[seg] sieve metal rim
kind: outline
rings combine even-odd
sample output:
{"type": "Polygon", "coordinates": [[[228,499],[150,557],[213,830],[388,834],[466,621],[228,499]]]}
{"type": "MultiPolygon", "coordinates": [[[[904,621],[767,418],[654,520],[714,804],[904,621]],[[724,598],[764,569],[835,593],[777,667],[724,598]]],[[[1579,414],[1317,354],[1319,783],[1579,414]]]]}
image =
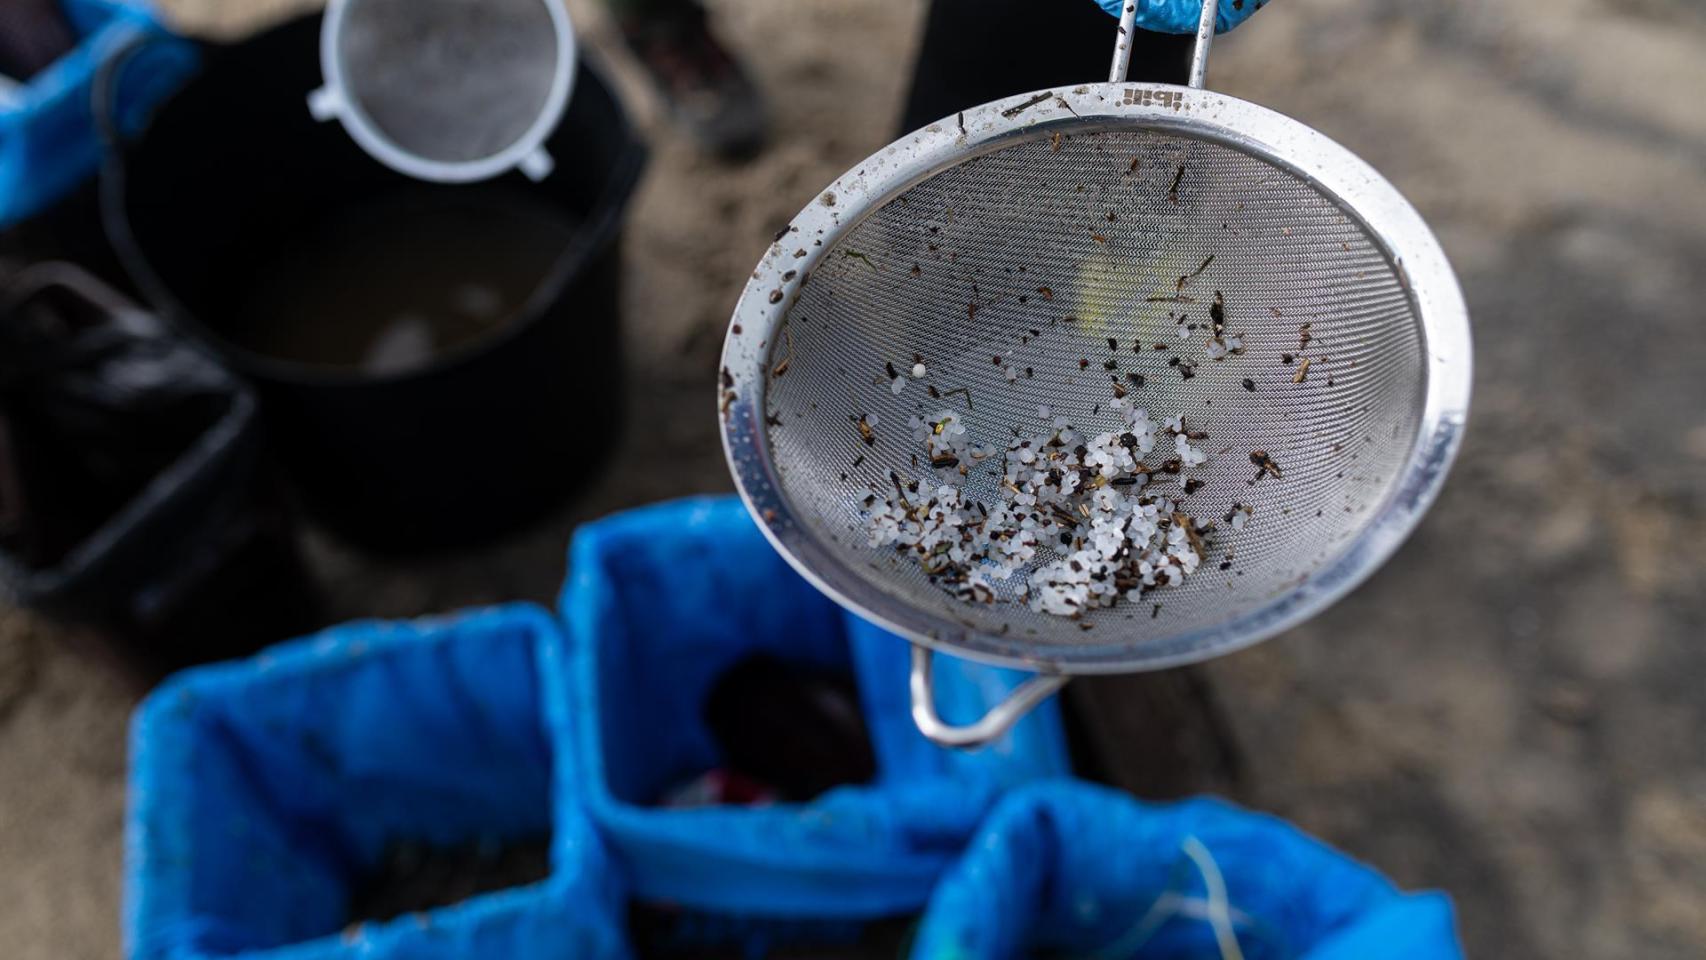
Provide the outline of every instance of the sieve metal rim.
{"type": "Polygon", "coordinates": [[[554,0],[542,0],[557,39],[557,69],[538,117],[530,127],[505,148],[484,158],[468,161],[442,161],[425,158],[402,147],[385,134],[349,91],[338,46],[350,6],[360,0],[331,0],[323,16],[319,51],[325,83],[307,96],[311,114],[319,121],[336,118],[363,150],[389,168],[416,179],[442,183],[470,183],[492,178],[517,168],[532,180],[542,180],[552,172],[555,162],[542,146],[561,120],[572,92],[579,56],[576,34],[565,4],[554,0]]]}
{"type": "Polygon", "coordinates": [[[1133,672],[1198,662],[1255,644],[1317,614],[1361,583],[1398,548],[1433,502],[1460,445],[1470,397],[1472,353],[1466,304],[1442,248],[1414,208],[1372,167],[1318,131],[1259,105],[1207,90],[1161,84],[1100,83],[1020,95],[974,108],[921,129],[880,150],[818,194],[773,243],[753,273],[734,311],[724,348],[719,408],[724,449],[741,497],[770,542],[803,577],[843,606],[924,648],[991,663],[1062,675],[1133,672]],[[1142,644],[1090,643],[1072,647],[1028,645],[1022,638],[993,636],[895,600],[854,572],[846,548],[817,540],[792,511],[772,462],[764,417],[769,361],[780,328],[811,273],[836,243],[870,214],[915,184],[968,159],[1025,141],[1085,129],[1149,129],[1224,145],[1274,165],[1311,184],[1366,230],[1404,281],[1420,324],[1426,357],[1423,411],[1405,466],[1361,532],[1296,588],[1233,620],[1142,644]]]}

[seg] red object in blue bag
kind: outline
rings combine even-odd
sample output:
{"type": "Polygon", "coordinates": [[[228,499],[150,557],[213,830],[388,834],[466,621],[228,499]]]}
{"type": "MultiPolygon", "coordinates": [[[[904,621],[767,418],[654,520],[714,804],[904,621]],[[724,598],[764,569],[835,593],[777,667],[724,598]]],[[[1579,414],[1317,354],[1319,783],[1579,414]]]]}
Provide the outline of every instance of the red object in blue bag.
{"type": "MultiPolygon", "coordinates": [[[[1068,775],[1070,769],[1057,706],[1048,703],[1021,722],[1003,743],[972,755],[932,745],[917,732],[906,704],[907,643],[844,612],[789,567],[733,496],[682,500],[629,511],[581,527],[575,535],[560,609],[568,634],[566,671],[545,677],[550,724],[569,783],[628,874],[636,899],[732,917],[823,922],[864,921],[917,911],[1000,791],[1027,780],[1068,775]],[[876,766],[870,782],[832,788],[809,802],[664,808],[655,803],[669,788],[728,762],[702,707],[730,667],[759,654],[799,667],[853,673],[876,766]]],[[[1023,677],[967,663],[939,677],[938,699],[979,711],[1004,698],[1023,677]]],[[[773,931],[754,926],[745,940],[754,947],[773,931]]]]}

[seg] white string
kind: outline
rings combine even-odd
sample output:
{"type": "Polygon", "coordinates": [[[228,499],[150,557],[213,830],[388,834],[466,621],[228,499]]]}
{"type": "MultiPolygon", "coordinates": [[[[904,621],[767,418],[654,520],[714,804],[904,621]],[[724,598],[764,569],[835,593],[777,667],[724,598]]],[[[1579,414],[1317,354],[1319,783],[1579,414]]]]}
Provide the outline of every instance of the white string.
{"type": "Polygon", "coordinates": [[[1209,921],[1215,933],[1221,954],[1222,960],[1243,960],[1243,956],[1233,929],[1230,913],[1230,905],[1223,877],[1211,853],[1195,836],[1188,836],[1182,846],[1183,850],[1194,862],[1202,874],[1209,899],[1209,921]]]}
{"type": "Polygon", "coordinates": [[[1208,897],[1206,903],[1198,898],[1181,896],[1170,889],[1162,893],[1139,920],[1126,932],[1110,944],[1090,953],[1089,960],[1126,960],[1143,947],[1165,922],[1177,915],[1208,921],[1215,934],[1221,960],[1244,960],[1234,929],[1234,914],[1220,870],[1210,851],[1194,836],[1188,836],[1180,846],[1202,876],[1208,897]]]}

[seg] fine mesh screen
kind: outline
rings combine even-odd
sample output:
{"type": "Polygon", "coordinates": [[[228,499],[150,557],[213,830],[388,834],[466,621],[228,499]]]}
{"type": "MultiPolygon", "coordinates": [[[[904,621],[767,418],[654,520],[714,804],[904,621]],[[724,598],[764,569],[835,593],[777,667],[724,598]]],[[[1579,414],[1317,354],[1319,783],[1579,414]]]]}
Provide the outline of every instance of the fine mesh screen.
{"type": "Polygon", "coordinates": [[[558,67],[558,39],[545,0],[361,0],[351,3],[337,41],[337,53],[351,99],[381,133],[402,151],[440,163],[472,162],[494,156],[521,139],[544,112],[558,67]]]}
{"type": "MultiPolygon", "coordinates": [[[[804,286],[771,347],[766,403],[771,454],[790,508],[810,531],[846,551],[849,567],[896,601],[929,609],[987,633],[1053,646],[1133,643],[1219,624],[1290,588],[1340,551],[1379,506],[1409,453],[1419,426],[1425,375],[1423,335],[1399,276],[1362,227],[1316,189],[1284,170],[1220,144],[1139,130],[1076,131],[1007,146],[935,175],[872,212],[831,249],[804,286]],[[1005,448],[1018,430],[1030,437],[1047,429],[1040,405],[1091,435],[1116,427],[1110,378],[1118,378],[1157,420],[1180,414],[1212,459],[1188,474],[1206,482],[1183,502],[1210,542],[1201,567],[1184,584],[1086,615],[1083,625],[1003,599],[992,606],[962,602],[931,582],[911,557],[867,546],[860,510],[866,489],[891,491],[889,472],[930,483],[933,473],[907,419],[952,409],[963,416],[976,442],[1005,448]],[[1243,354],[1209,360],[1204,328],[1181,340],[1177,316],[1205,325],[1215,291],[1223,294],[1227,334],[1242,337],[1243,354]],[[1253,451],[1265,451],[1284,474],[1254,482],[1253,451]],[[1223,518],[1238,504],[1254,508],[1244,529],[1234,532],[1223,518]],[[855,420],[874,417],[874,444],[864,442],[855,420]],[[888,364],[908,380],[899,396],[892,393],[888,364]],[[909,376],[917,356],[927,367],[922,380],[909,376]]],[[[992,505],[999,497],[1000,456],[971,469],[967,497],[992,505]]],[[[1151,490],[1179,495],[1179,477],[1159,477],[1151,490]]]]}

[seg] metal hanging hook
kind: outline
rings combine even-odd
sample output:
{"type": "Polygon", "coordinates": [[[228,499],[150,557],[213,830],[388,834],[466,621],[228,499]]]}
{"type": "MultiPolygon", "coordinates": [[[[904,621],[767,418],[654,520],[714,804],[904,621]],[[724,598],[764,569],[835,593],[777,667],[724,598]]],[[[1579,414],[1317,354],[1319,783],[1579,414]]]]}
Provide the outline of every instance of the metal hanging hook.
{"type": "Polygon", "coordinates": [[[915,644],[912,650],[910,682],[911,711],[915,724],[924,736],[940,746],[964,749],[981,747],[1001,737],[1029,712],[1066,685],[1070,677],[1056,674],[1039,674],[1027,680],[978,720],[967,725],[953,725],[942,720],[936,710],[932,680],[933,651],[915,644]]]}

